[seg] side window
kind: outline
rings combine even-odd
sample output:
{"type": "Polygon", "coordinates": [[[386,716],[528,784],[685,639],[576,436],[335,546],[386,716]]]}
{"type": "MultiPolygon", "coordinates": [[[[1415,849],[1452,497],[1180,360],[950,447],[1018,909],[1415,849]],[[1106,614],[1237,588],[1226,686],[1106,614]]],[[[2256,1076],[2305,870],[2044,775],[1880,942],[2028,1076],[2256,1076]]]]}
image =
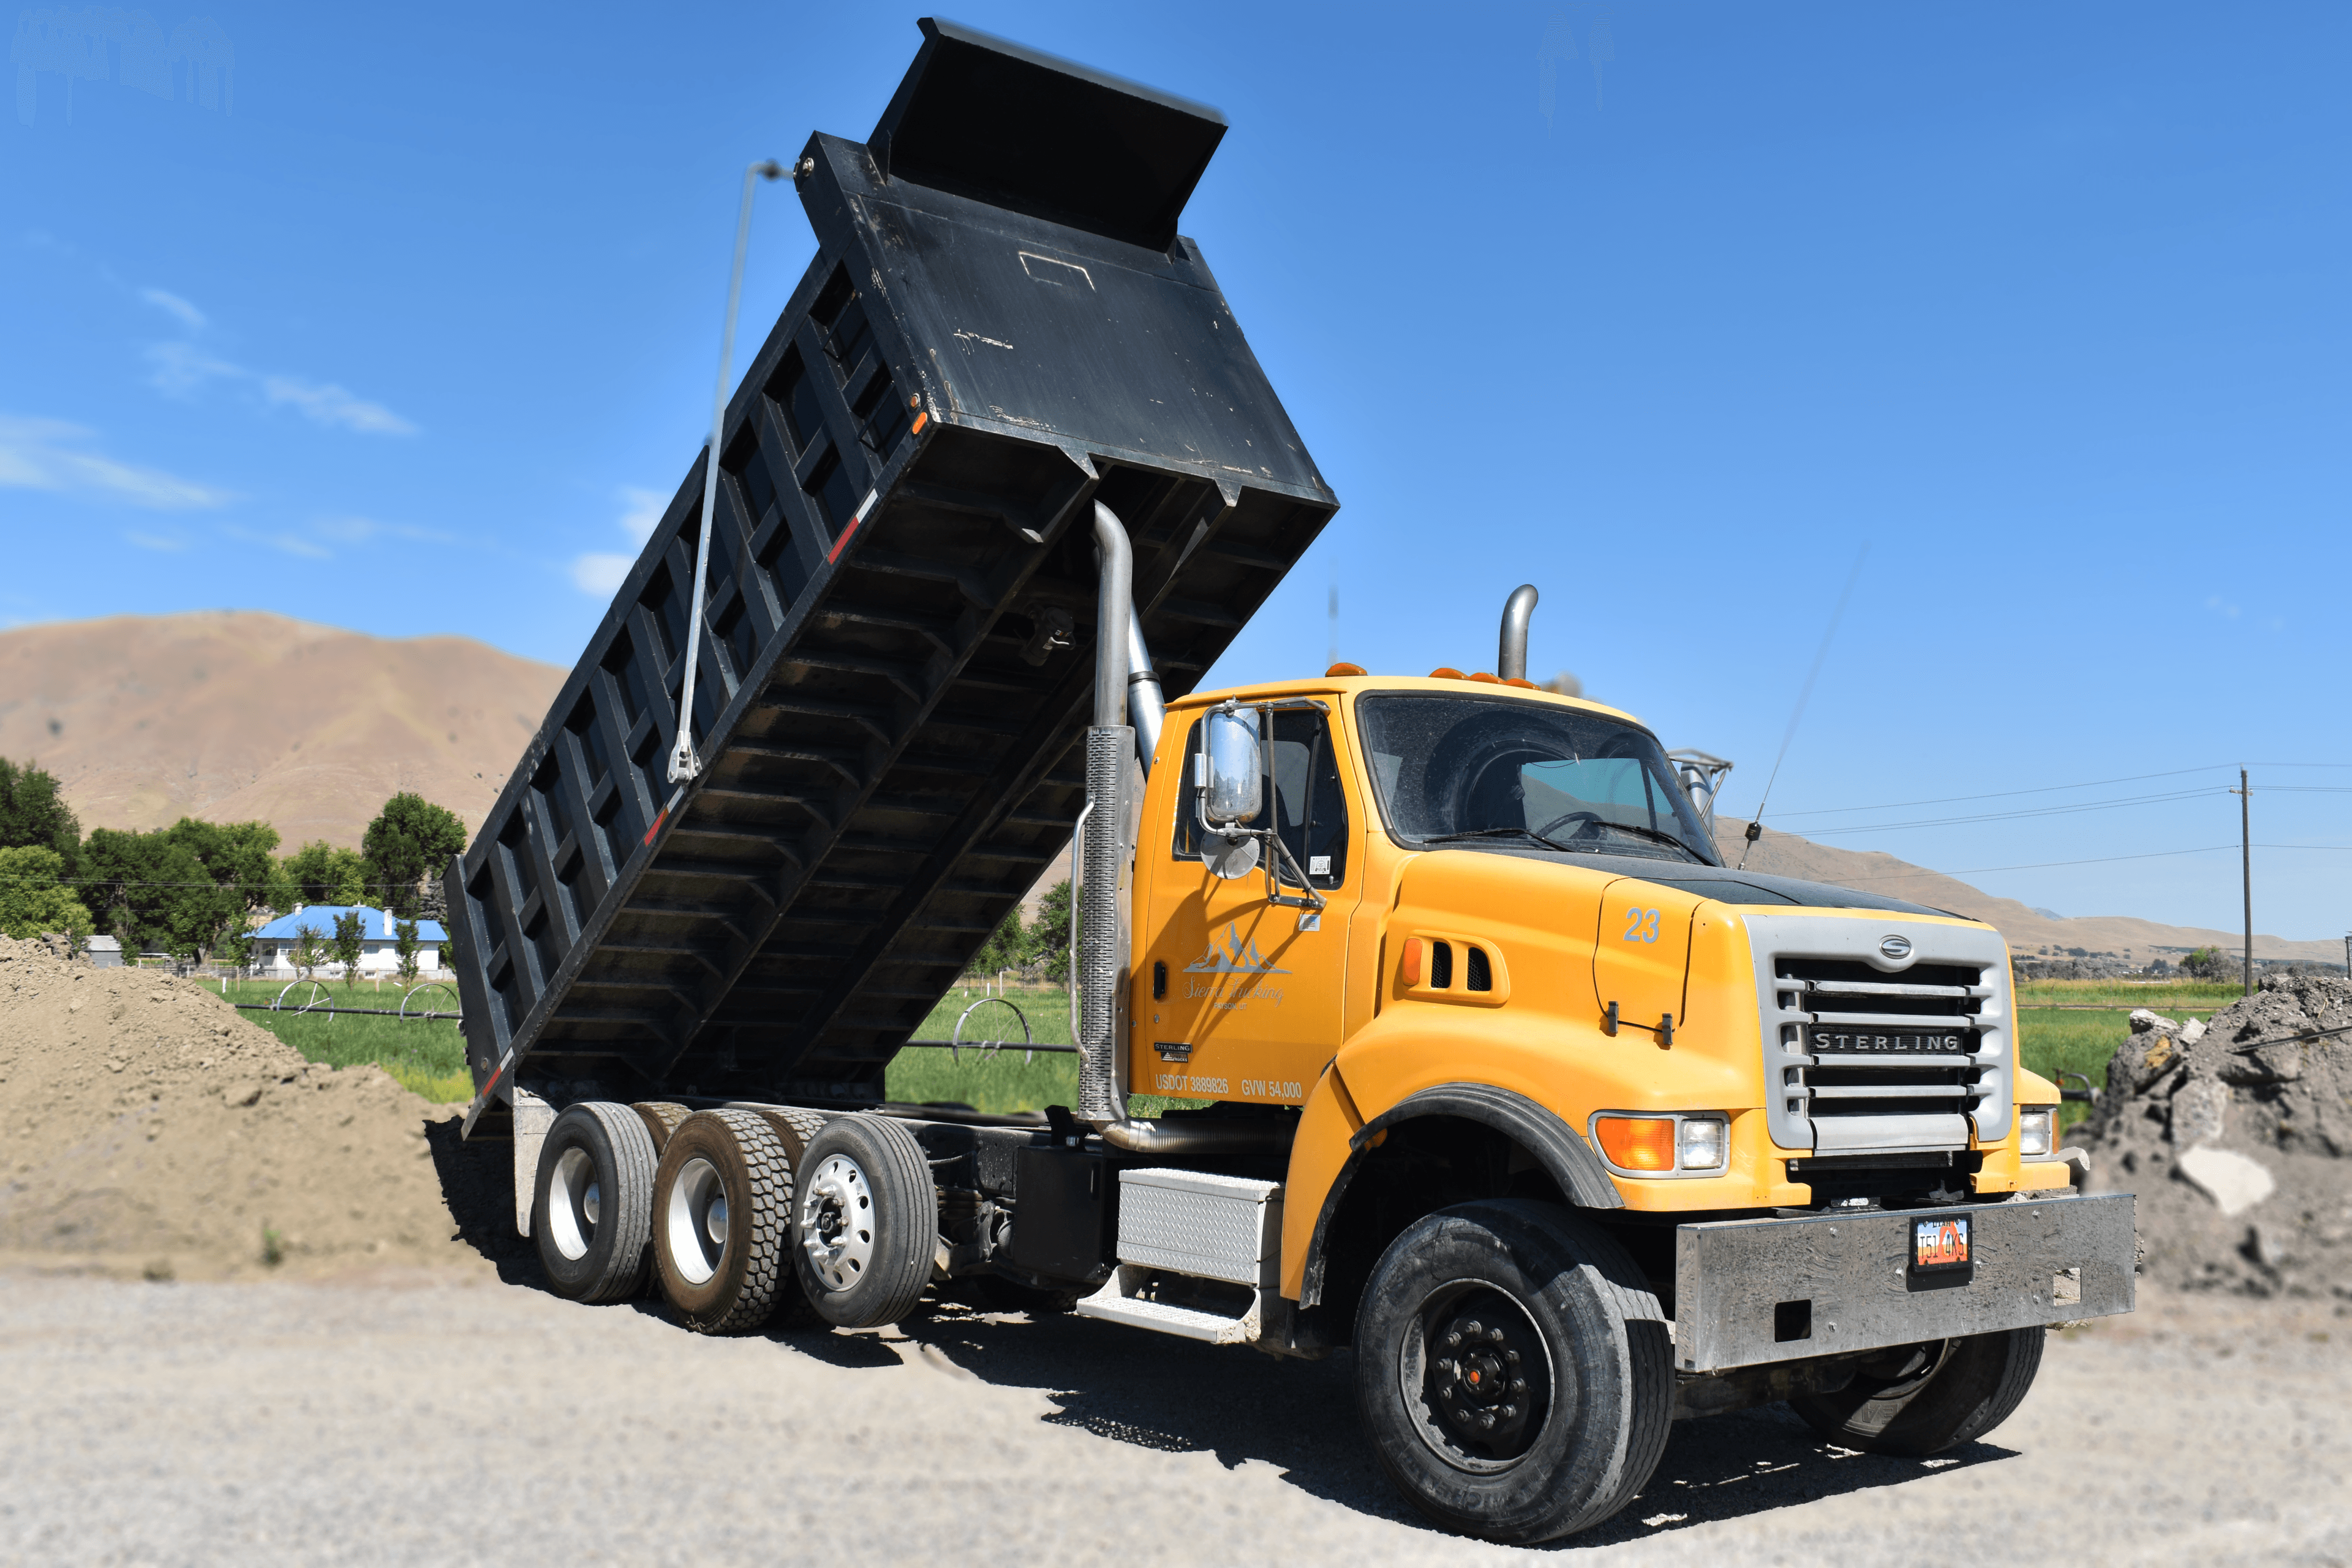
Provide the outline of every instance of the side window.
{"type": "MultiPolygon", "coordinates": [[[[1308,880],[1318,889],[1336,889],[1345,880],[1348,836],[1347,806],[1326,714],[1310,710],[1284,710],[1274,713],[1271,752],[1273,826],[1308,880]]],[[[1187,739],[1171,849],[1175,859],[1198,859],[1200,834],[1194,781],[1202,730],[1196,721],[1187,739]]],[[[1248,826],[1268,826],[1263,813],[1248,826]]]]}

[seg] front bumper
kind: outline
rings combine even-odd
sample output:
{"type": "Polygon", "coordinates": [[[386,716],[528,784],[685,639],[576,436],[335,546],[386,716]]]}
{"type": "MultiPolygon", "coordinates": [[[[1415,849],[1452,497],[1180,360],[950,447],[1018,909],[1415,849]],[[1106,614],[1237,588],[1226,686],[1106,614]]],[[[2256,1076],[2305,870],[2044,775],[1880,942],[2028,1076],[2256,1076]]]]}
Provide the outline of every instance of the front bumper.
{"type": "Polygon", "coordinates": [[[2136,1272],[2135,1198],[2126,1194],[1998,1204],[1949,1210],[1896,1211],[1690,1224],[1676,1227],[1675,1354],[1678,1371],[1699,1373],[2129,1312],[2134,1306],[2136,1272]],[[1973,1277],[1952,1286],[1912,1280],[1909,1267],[1913,1222],[1946,1212],[1967,1215],[1972,1225],[1973,1277]],[[1801,1325],[1804,1337],[1783,1338],[1801,1325]]]}

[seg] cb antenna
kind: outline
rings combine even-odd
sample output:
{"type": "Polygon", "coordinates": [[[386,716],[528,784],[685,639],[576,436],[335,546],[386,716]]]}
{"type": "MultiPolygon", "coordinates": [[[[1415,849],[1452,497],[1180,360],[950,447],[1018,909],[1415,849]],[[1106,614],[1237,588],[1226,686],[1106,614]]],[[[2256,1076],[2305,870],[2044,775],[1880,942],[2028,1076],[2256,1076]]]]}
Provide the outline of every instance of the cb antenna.
{"type": "Polygon", "coordinates": [[[1862,546],[1840,595],[1812,664],[1801,689],[1772,771],[1753,817],[1745,831],[1746,843],[1737,869],[1744,869],[1745,862],[1762,833],[1760,819],[1781,765],[1785,758],[1867,555],[1869,546],[1866,541],[1862,546]]]}

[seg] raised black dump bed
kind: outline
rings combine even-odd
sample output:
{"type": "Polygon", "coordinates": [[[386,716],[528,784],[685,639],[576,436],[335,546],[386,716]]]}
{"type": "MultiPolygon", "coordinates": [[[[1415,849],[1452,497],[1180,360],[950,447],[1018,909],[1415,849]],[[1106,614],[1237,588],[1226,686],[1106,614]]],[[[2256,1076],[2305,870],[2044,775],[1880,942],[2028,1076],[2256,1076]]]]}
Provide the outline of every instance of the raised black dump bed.
{"type": "Polygon", "coordinates": [[[1069,837],[1084,795],[1081,734],[1089,714],[1097,581],[1089,519],[1097,500],[1123,519],[1134,543],[1136,602],[1155,666],[1171,697],[1192,689],[1337,509],[1198,250],[1175,224],[1225,129],[1215,111],[954,26],[924,21],[925,44],[867,142],[813,136],[793,174],[821,248],[728,407],[692,730],[703,771],[682,786],[668,783],[705,478],[698,457],[471,847],[446,872],[450,923],[477,1096],[467,1131],[495,1131],[517,1082],[559,1099],[758,1098],[852,1104],[879,1100],[884,1067],[1069,837]]]}

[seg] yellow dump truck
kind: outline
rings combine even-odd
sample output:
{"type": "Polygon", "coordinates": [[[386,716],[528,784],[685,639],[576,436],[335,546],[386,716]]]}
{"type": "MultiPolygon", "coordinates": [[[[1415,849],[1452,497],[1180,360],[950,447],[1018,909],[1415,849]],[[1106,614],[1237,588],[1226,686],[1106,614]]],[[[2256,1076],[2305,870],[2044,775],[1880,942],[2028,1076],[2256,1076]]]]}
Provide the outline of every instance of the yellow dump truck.
{"type": "Polygon", "coordinates": [[[1153,1333],[1299,1357],[1349,1352],[1364,1429],[1403,1495],[1445,1527],[1504,1542],[1541,1541],[1608,1518],[1648,1479],[1674,1420],[1783,1399],[1838,1444],[1922,1455],[1981,1436],[2031,1386],[2047,1324],[2130,1310],[2135,1280],[2131,1198],[2080,1195],[2054,1131],[2058,1093],[2021,1066],[2006,945],[1984,924],[1875,895],[1727,868],[1709,833],[1712,785],[1625,712],[1537,689],[1524,679],[1533,588],[1510,595],[1493,671],[1326,675],[1217,692],[1193,689],[1338,508],[1178,216],[1225,126],[1213,110],[930,20],[922,51],[868,140],[814,136],[791,168],[820,250],[446,888],[475,1096],[465,1137],[512,1141],[516,1215],[556,1294],[593,1303],[658,1291],[691,1331],[895,1323],[937,1289],[1030,1312],[1073,1310],[1153,1333]],[[882,1075],[986,938],[1073,837],[1075,1104],[1020,1116],[888,1101],[882,1075]],[[1138,1093],[1197,1104],[1140,1119],[1138,1093]]]}

